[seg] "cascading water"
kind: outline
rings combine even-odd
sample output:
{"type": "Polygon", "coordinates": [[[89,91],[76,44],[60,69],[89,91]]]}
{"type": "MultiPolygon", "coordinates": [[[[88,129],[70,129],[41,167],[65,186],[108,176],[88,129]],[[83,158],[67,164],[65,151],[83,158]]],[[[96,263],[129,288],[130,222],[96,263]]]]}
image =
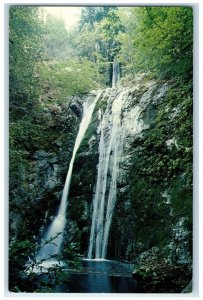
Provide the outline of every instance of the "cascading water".
{"type": "Polygon", "coordinates": [[[112,88],[115,88],[117,84],[118,80],[119,82],[120,76],[120,65],[116,58],[115,58],[113,62],[113,71],[112,84],[112,88]]]}
{"type": "MultiPolygon", "coordinates": [[[[114,88],[107,88],[101,100],[107,101],[107,105],[105,111],[99,110],[99,123],[98,133],[100,134],[99,149],[99,160],[97,172],[97,176],[95,194],[93,198],[93,210],[88,252],[88,258],[104,259],[106,256],[110,230],[114,208],[115,208],[117,193],[117,183],[120,179],[120,170],[119,166],[122,160],[123,149],[127,147],[124,143],[125,139],[132,134],[139,134],[145,126],[139,117],[151,94],[150,90],[144,94],[139,103],[129,110],[129,95],[133,95],[130,88],[115,89],[115,87],[120,77],[119,64],[115,58],[114,63],[112,85],[114,88]]],[[[66,222],[66,212],[68,200],[68,196],[75,157],[78,149],[90,122],[96,103],[99,99],[102,93],[100,91],[91,106],[84,102],[83,111],[83,115],[78,134],[76,140],[68,172],[58,213],[44,235],[43,240],[45,244],[37,255],[37,261],[46,260],[59,253],[63,238],[63,233],[66,222]],[[50,240],[54,243],[45,243],[50,240]]],[[[135,90],[138,88],[135,86],[135,90]]]]}
{"type": "Polygon", "coordinates": [[[87,129],[91,119],[96,103],[101,95],[100,91],[92,104],[88,105],[88,102],[85,102],[83,106],[83,115],[82,119],[76,139],[71,160],[70,163],[66,179],[64,187],[61,201],[58,213],[48,228],[44,235],[43,240],[45,244],[37,254],[37,260],[48,259],[55,255],[59,253],[60,249],[63,239],[63,232],[65,227],[66,221],[66,212],[68,201],[68,197],[72,174],[73,166],[76,154],[79,147],[87,129]],[[51,242],[46,244],[46,241],[51,241],[51,242]]]}
{"type": "MultiPolygon", "coordinates": [[[[115,100],[112,105],[112,111],[110,108],[111,103],[108,103],[106,111],[103,116],[100,126],[99,159],[96,188],[95,195],[93,201],[93,211],[88,254],[90,260],[93,256],[93,248],[95,248],[95,258],[105,258],[106,256],[109,233],[114,207],[116,202],[117,184],[117,177],[118,167],[122,152],[123,135],[121,131],[121,111],[124,98],[125,99],[124,95],[126,91],[124,89],[115,100]],[[112,174],[109,182],[108,173],[112,174]],[[111,125],[111,129],[109,131],[109,121],[111,125]],[[107,199],[107,187],[109,195],[107,199]]],[[[115,88],[117,83],[120,78],[120,68],[119,63],[115,57],[113,64],[113,70],[112,87],[115,88]]],[[[100,118],[101,116],[101,110],[100,112],[100,118]]]]}
{"type": "MultiPolygon", "coordinates": [[[[133,136],[140,135],[143,129],[148,127],[147,126],[140,117],[143,110],[149,102],[153,88],[150,88],[140,99],[139,104],[135,105],[132,103],[129,111],[129,105],[132,93],[137,90],[137,85],[131,90],[130,88],[116,89],[107,89],[104,97],[108,101],[105,112],[100,111],[99,116],[100,123],[98,129],[98,133],[100,134],[99,149],[99,160],[97,172],[97,177],[95,193],[93,200],[93,207],[92,220],[89,243],[88,254],[88,259],[106,259],[109,236],[113,213],[115,207],[117,195],[117,181],[122,182],[122,173],[120,169],[120,164],[122,161],[123,152],[127,150],[129,152],[130,143],[124,143],[133,136]]],[[[115,85],[116,81],[112,84],[115,85]]]]}
{"type": "Polygon", "coordinates": [[[95,195],[93,201],[93,209],[92,222],[90,236],[90,240],[88,252],[88,258],[105,258],[106,256],[109,232],[116,200],[117,184],[117,176],[123,148],[124,131],[122,131],[121,120],[121,113],[123,104],[126,98],[125,95],[126,91],[125,88],[111,104],[109,100],[107,107],[100,124],[99,161],[95,195]]]}

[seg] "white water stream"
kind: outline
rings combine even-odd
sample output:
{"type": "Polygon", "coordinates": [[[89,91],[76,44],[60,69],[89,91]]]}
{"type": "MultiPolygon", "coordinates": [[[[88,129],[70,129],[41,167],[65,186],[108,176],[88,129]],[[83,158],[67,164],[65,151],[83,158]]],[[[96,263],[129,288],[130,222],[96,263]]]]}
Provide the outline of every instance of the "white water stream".
{"type": "MultiPolygon", "coordinates": [[[[101,101],[108,101],[105,110],[99,109],[99,121],[98,133],[100,137],[99,144],[99,160],[97,168],[97,175],[95,191],[93,199],[93,205],[92,220],[89,243],[88,254],[87,259],[106,259],[109,236],[113,213],[115,207],[117,195],[117,184],[120,174],[120,165],[122,158],[126,137],[137,134],[142,131],[144,125],[139,118],[142,109],[139,105],[135,105],[129,112],[127,108],[128,107],[130,88],[115,89],[117,83],[120,77],[119,63],[115,60],[113,66],[113,70],[112,89],[106,89],[101,101]]],[[[41,249],[37,255],[37,260],[52,259],[55,255],[59,253],[63,239],[63,234],[66,223],[66,213],[68,202],[68,198],[74,162],[77,151],[88,127],[96,104],[102,93],[100,91],[92,104],[84,103],[83,110],[83,115],[78,134],[75,143],[66,179],[60,206],[57,215],[46,231],[42,240],[45,244],[41,249]],[[46,244],[50,240],[53,241],[46,244]]],[[[144,95],[141,100],[144,101],[150,97],[150,94],[144,95]]]]}
{"type": "Polygon", "coordinates": [[[89,247],[88,252],[88,258],[105,258],[106,256],[110,225],[111,225],[112,217],[116,201],[117,185],[117,177],[119,170],[119,163],[121,159],[124,134],[121,124],[121,112],[125,97],[126,90],[124,89],[112,103],[108,103],[107,107],[100,124],[99,160],[95,195],[93,201],[93,209],[92,222],[89,247]]]}
{"type": "Polygon", "coordinates": [[[115,88],[117,84],[120,79],[120,67],[119,63],[115,57],[113,64],[113,69],[112,84],[112,88],[115,88]]]}
{"type": "Polygon", "coordinates": [[[58,213],[48,228],[43,237],[42,242],[45,244],[37,254],[37,260],[39,261],[45,259],[51,258],[52,257],[60,252],[60,248],[63,240],[63,234],[66,223],[66,211],[68,203],[68,197],[70,186],[72,174],[73,166],[76,154],[90,122],[95,106],[102,92],[99,92],[93,103],[89,105],[87,102],[84,103],[83,108],[83,116],[80,125],[77,137],[75,143],[72,156],[70,163],[64,187],[61,201],[58,213]],[[46,241],[50,241],[50,242],[46,244],[46,241]]]}

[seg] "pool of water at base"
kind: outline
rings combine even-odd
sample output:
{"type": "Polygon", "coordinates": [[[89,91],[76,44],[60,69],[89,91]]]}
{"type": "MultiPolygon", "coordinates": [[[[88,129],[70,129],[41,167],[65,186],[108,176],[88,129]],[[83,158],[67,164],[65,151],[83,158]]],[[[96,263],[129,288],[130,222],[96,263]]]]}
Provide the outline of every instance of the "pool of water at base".
{"type": "Polygon", "coordinates": [[[60,293],[134,293],[138,292],[138,285],[136,280],[132,278],[131,273],[132,275],[133,265],[119,262],[115,261],[105,260],[83,260],[83,270],[79,273],[75,274],[70,272],[67,282],[63,283],[60,287],[55,290],[55,292],[60,293]]]}

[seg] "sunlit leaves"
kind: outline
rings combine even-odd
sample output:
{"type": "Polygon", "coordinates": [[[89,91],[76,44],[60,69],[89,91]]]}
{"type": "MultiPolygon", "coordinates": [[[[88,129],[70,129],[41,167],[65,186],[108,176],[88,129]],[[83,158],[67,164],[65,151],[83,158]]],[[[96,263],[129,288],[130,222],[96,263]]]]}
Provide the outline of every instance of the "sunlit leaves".
{"type": "Polygon", "coordinates": [[[43,90],[48,94],[50,94],[50,98],[52,99],[52,102],[65,102],[68,95],[73,95],[86,93],[90,90],[98,87],[98,85],[95,81],[96,73],[93,65],[90,61],[83,59],[85,60],[79,61],[75,60],[63,62],[48,62],[41,63],[38,67],[38,71],[40,79],[40,84],[43,90]]]}
{"type": "Polygon", "coordinates": [[[44,32],[43,38],[45,49],[45,54],[47,57],[47,59],[53,59],[62,61],[74,55],[73,50],[70,46],[70,38],[69,33],[66,29],[64,21],[62,19],[58,19],[50,15],[48,15],[44,24],[45,30],[45,34],[44,32]]]}
{"type": "Polygon", "coordinates": [[[9,13],[9,89],[10,111],[10,118],[15,119],[19,119],[33,110],[40,92],[37,83],[38,82],[35,73],[36,62],[41,60],[42,56],[42,38],[41,40],[42,28],[38,14],[38,10],[36,7],[22,6],[11,6],[9,13]]]}
{"type": "Polygon", "coordinates": [[[88,7],[83,9],[80,24],[79,32],[75,31],[75,36],[73,42],[76,46],[76,50],[79,57],[84,57],[92,61],[94,65],[97,74],[96,81],[102,84],[108,83],[106,84],[111,85],[111,79],[110,81],[112,67],[112,63],[114,58],[118,53],[120,49],[120,41],[116,38],[119,33],[124,31],[124,27],[117,13],[117,7],[88,7]]]}
{"type": "Polygon", "coordinates": [[[123,42],[121,48],[121,60],[123,60],[124,68],[125,68],[132,72],[147,72],[149,71],[154,72],[155,76],[160,77],[180,76],[183,78],[191,78],[192,72],[193,20],[193,15],[192,8],[188,7],[159,7],[137,7],[129,9],[129,13],[124,16],[123,20],[126,25],[126,31],[124,36],[121,36],[123,42]],[[130,62],[127,58],[125,50],[129,49],[130,57],[130,62]],[[132,19],[134,20],[134,26],[128,26],[132,19]],[[134,54],[131,53],[133,48],[134,54]]]}

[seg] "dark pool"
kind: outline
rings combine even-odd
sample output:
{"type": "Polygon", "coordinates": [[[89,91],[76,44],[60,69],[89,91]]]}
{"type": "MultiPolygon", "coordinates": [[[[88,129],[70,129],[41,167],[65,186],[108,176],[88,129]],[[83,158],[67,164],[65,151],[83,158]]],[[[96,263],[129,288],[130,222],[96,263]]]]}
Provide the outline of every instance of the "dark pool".
{"type": "Polygon", "coordinates": [[[55,292],[64,293],[134,293],[138,292],[138,288],[136,280],[132,278],[131,273],[132,275],[133,266],[129,264],[117,262],[118,261],[102,260],[83,260],[83,269],[80,273],[76,274],[70,272],[67,282],[60,286],[55,292]]]}

